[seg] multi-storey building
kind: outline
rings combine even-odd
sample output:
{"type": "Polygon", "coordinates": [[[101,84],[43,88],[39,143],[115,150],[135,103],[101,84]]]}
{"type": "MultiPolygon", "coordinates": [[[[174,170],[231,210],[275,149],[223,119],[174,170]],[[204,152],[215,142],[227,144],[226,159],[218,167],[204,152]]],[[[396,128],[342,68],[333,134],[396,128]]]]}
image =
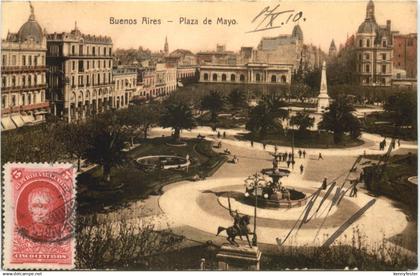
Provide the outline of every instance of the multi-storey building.
{"type": "Polygon", "coordinates": [[[129,68],[121,67],[119,68],[114,68],[112,72],[113,72],[114,91],[113,96],[114,101],[112,106],[117,109],[128,107],[131,100],[136,94],[137,82],[137,72],[135,68],[129,68]]]}
{"type": "Polygon", "coordinates": [[[393,59],[393,37],[394,33],[391,30],[391,21],[387,20],[386,26],[381,26],[377,24],[375,17],[375,9],[373,1],[370,0],[366,8],[366,14],[365,21],[360,25],[356,34],[355,42],[357,62],[356,71],[358,80],[361,85],[370,86],[390,86],[391,82],[393,67],[392,61],[393,59]]]}
{"type": "Polygon", "coordinates": [[[393,64],[394,68],[405,70],[406,76],[408,78],[417,78],[417,33],[412,33],[407,35],[399,34],[394,35],[393,46],[394,46],[393,53],[393,64]]]}
{"type": "Polygon", "coordinates": [[[31,4],[31,12],[28,21],[22,25],[17,33],[8,33],[6,39],[2,41],[2,54],[1,75],[2,79],[1,90],[2,103],[1,110],[1,126],[2,130],[13,129],[31,123],[41,122],[45,120],[45,115],[49,109],[49,104],[46,98],[46,69],[45,58],[47,46],[45,34],[41,27],[35,19],[34,9],[31,4]]]}
{"type": "Polygon", "coordinates": [[[106,36],[99,36],[82,34],[75,24],[75,29],[69,32],[47,34],[47,64],[49,72],[47,77],[49,88],[48,96],[52,104],[54,114],[65,119],[69,122],[76,120],[83,119],[87,116],[110,109],[115,102],[115,96],[113,92],[112,67],[112,46],[113,46],[111,38],[106,36]]]}

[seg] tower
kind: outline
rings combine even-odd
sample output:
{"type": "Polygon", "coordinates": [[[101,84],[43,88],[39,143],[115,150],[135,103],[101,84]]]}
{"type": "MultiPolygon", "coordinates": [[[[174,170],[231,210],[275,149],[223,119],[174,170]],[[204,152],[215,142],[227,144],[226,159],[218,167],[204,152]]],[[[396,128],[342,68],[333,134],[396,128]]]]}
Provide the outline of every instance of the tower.
{"type": "Polygon", "coordinates": [[[320,88],[320,92],[318,98],[317,109],[317,113],[323,113],[329,106],[330,102],[330,98],[328,95],[327,81],[326,74],[326,63],[324,60],[322,67],[322,71],[320,88]]]}
{"type": "Polygon", "coordinates": [[[168,43],[167,36],[165,37],[164,52],[166,56],[169,54],[169,47],[168,43]]]}
{"type": "Polygon", "coordinates": [[[334,40],[334,38],[331,42],[329,49],[329,56],[332,57],[336,56],[337,54],[337,50],[334,40]]]}

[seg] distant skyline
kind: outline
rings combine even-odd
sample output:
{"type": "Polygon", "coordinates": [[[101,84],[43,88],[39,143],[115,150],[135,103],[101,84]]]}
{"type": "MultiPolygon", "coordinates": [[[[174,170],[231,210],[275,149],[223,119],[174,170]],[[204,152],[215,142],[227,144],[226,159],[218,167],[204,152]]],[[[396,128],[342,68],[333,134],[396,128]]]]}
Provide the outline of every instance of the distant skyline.
{"type": "MultiPolygon", "coordinates": [[[[81,33],[111,36],[115,48],[136,48],[140,46],[155,51],[163,50],[166,35],[168,39],[170,52],[176,49],[186,49],[196,52],[202,50],[215,50],[217,44],[225,44],[227,50],[238,51],[241,46],[251,46],[255,48],[262,37],[273,36],[291,33],[294,25],[291,21],[280,28],[254,33],[246,33],[257,26],[250,21],[265,7],[280,5],[277,11],[291,10],[302,11],[305,21],[301,20],[299,24],[303,31],[304,43],[320,46],[326,53],[333,38],[337,47],[353,34],[364,20],[367,1],[343,1],[337,2],[297,1],[243,2],[236,1],[228,2],[193,2],[189,1],[177,2],[106,2],[75,1],[71,2],[50,2],[32,1],[35,11],[35,16],[38,23],[50,33],[57,32],[68,32],[74,29],[75,20],[81,33]],[[225,25],[202,25],[202,20],[207,17],[216,21],[217,17],[236,20],[237,24],[229,27],[225,25]],[[110,17],[117,19],[136,19],[138,24],[127,25],[110,24],[110,17]],[[198,19],[200,25],[178,25],[179,17],[194,18],[198,19]],[[160,19],[160,25],[141,25],[142,17],[160,19]]],[[[415,1],[394,1],[375,1],[375,14],[377,23],[384,26],[389,18],[392,23],[392,30],[405,34],[417,32],[416,28],[417,6],[415,1]]],[[[27,21],[30,13],[29,2],[6,2],[2,1],[2,38],[6,37],[8,31],[17,32],[22,24],[27,21]]],[[[277,23],[285,21],[289,14],[278,16],[277,23]]]]}

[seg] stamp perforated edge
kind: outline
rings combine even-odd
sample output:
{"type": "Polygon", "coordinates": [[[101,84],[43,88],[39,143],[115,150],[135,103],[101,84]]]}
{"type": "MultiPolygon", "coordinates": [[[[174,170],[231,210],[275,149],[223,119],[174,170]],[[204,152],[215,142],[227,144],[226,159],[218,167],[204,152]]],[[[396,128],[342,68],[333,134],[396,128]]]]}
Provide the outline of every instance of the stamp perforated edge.
{"type": "MultiPolygon", "coordinates": [[[[71,239],[70,243],[72,255],[72,261],[70,265],[59,264],[10,264],[10,250],[12,243],[14,222],[13,218],[14,216],[13,212],[15,208],[12,204],[13,200],[12,198],[11,187],[10,170],[15,166],[37,169],[46,169],[57,168],[70,169],[73,171],[72,186],[73,198],[76,199],[77,195],[76,184],[76,174],[77,172],[72,163],[62,163],[58,162],[54,163],[39,163],[9,162],[4,164],[2,170],[3,174],[2,181],[2,225],[2,269],[7,270],[73,270],[75,267],[75,244],[76,246],[75,236],[71,239]]],[[[76,221],[77,211],[76,211],[74,224],[76,221]]],[[[75,200],[74,204],[77,204],[75,200]]]]}

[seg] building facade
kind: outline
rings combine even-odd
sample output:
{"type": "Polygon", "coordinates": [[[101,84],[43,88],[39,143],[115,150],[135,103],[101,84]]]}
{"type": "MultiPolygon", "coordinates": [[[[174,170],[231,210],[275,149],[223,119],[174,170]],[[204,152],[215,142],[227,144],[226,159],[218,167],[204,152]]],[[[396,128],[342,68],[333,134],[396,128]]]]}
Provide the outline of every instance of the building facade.
{"type": "Polygon", "coordinates": [[[370,0],[366,8],[366,15],[365,20],[359,27],[355,39],[355,47],[357,60],[356,67],[356,73],[358,81],[361,85],[368,86],[390,86],[392,82],[391,83],[393,68],[393,36],[394,34],[391,30],[391,21],[387,20],[386,26],[378,25],[375,18],[375,9],[373,1],[370,0]]]}
{"type": "Polygon", "coordinates": [[[111,37],[90,35],[82,34],[75,24],[75,29],[69,32],[47,34],[47,64],[49,72],[47,77],[49,88],[48,96],[52,103],[53,113],[57,116],[64,118],[69,122],[82,119],[88,116],[111,109],[115,101],[114,87],[113,83],[112,74],[113,61],[112,54],[112,42],[111,37]]]}
{"type": "Polygon", "coordinates": [[[31,12],[28,21],[22,25],[17,33],[8,33],[6,39],[2,41],[2,58],[1,69],[2,85],[1,93],[2,101],[1,112],[2,116],[1,121],[1,130],[7,130],[16,128],[27,124],[31,124],[41,122],[45,120],[45,116],[49,111],[49,103],[46,97],[46,54],[47,46],[45,32],[35,19],[34,9],[31,4],[31,12]]]}
{"type": "Polygon", "coordinates": [[[394,68],[404,70],[406,73],[406,78],[417,78],[417,33],[407,34],[408,35],[398,34],[394,35],[393,40],[393,47],[394,45],[393,54],[393,64],[394,68]]]}
{"type": "Polygon", "coordinates": [[[131,100],[136,96],[137,86],[137,73],[136,69],[120,67],[121,68],[114,68],[112,72],[114,87],[113,99],[114,101],[112,105],[115,109],[127,108],[131,100]]]}
{"type": "Polygon", "coordinates": [[[215,83],[232,83],[265,84],[290,84],[293,65],[281,64],[248,63],[248,64],[232,66],[226,65],[204,65],[200,66],[200,82],[215,83]]]}

